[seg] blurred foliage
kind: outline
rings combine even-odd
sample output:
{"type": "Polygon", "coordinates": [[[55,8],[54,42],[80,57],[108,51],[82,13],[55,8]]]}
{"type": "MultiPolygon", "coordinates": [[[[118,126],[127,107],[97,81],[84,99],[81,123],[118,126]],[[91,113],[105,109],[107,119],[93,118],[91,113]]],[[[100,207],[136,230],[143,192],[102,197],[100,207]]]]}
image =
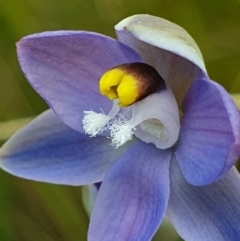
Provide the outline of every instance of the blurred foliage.
{"type": "MultiPolygon", "coordinates": [[[[128,16],[139,13],[146,13],[163,17],[182,26],[191,34],[198,44],[203,54],[210,77],[221,84],[229,91],[233,93],[240,92],[240,5],[240,0],[200,0],[147,0],[60,0],[17,0],[0,0],[0,70],[1,74],[0,83],[0,122],[6,122],[0,126],[0,142],[4,140],[10,133],[18,129],[28,117],[36,116],[48,107],[32,89],[25,79],[18,65],[15,47],[15,43],[22,37],[28,34],[49,30],[76,30],[81,29],[103,33],[115,37],[113,26],[122,19],[128,16]],[[21,118],[20,122],[13,120],[21,118]]],[[[86,240],[86,236],[88,219],[82,207],[81,200],[80,188],[50,185],[17,179],[1,171],[0,176],[1,185],[0,200],[0,241],[22,241],[35,240],[47,241],[58,240],[63,241],[86,240]]],[[[164,238],[162,230],[153,241],[178,241],[169,235],[164,238]]]]}
{"type": "Polygon", "coordinates": [[[12,177],[6,174],[1,174],[1,185],[0,206],[1,210],[0,233],[0,241],[6,241],[10,240],[25,241],[31,240],[38,241],[57,241],[55,240],[63,241],[86,240],[88,218],[81,204],[81,191],[80,187],[71,187],[57,186],[29,181],[12,177]]]}

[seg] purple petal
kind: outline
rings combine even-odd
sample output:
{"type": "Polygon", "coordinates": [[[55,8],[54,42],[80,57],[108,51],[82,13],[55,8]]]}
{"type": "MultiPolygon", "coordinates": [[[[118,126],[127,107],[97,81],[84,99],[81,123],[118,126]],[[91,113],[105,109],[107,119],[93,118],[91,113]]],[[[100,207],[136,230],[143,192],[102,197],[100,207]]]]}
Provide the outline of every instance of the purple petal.
{"type": "Polygon", "coordinates": [[[100,95],[98,88],[98,81],[103,73],[107,70],[117,65],[132,62],[142,62],[141,58],[131,49],[127,46],[111,38],[95,33],[76,31],[60,31],[56,32],[49,32],[31,35],[22,39],[17,45],[18,56],[22,69],[30,83],[34,88],[45,100],[64,123],[76,130],[82,131],[82,121],[83,111],[90,109],[101,113],[100,107],[106,113],[110,110],[112,103],[106,98],[100,95]]]}
{"type": "Polygon", "coordinates": [[[234,103],[229,95],[221,86],[214,82],[206,79],[200,79],[193,83],[184,101],[183,108],[184,115],[181,120],[181,127],[179,145],[176,152],[176,157],[182,170],[184,176],[188,182],[194,185],[205,185],[214,182],[227,172],[235,162],[240,152],[240,120],[239,113],[234,103]]]}
{"type": "Polygon", "coordinates": [[[182,175],[179,167],[176,161],[174,159],[171,165],[171,193],[167,213],[176,230],[182,237],[185,241],[239,241],[240,235],[240,175],[234,167],[222,178],[213,184],[202,187],[198,187],[188,184],[182,175]]]}
{"type": "Polygon", "coordinates": [[[168,201],[169,193],[169,162],[171,154],[171,150],[161,150],[156,148],[150,144],[148,145],[139,141],[130,148],[117,162],[110,170],[105,177],[96,200],[91,219],[89,234],[89,241],[97,241],[101,240],[108,241],[137,241],[142,240],[146,241],[150,240],[156,231],[164,215],[168,201]]]}
{"type": "Polygon", "coordinates": [[[144,14],[140,14],[129,17],[123,20],[115,26],[117,34],[119,40],[132,48],[141,55],[145,62],[157,69],[159,73],[165,80],[172,90],[179,105],[180,105],[191,83],[197,78],[206,77],[207,75],[201,52],[193,39],[183,28],[171,22],[161,18],[144,14]]]}
{"type": "Polygon", "coordinates": [[[38,117],[29,124],[14,135],[0,150],[0,167],[6,171],[14,175],[25,178],[40,181],[58,184],[78,185],[82,185],[101,181],[106,172],[112,164],[126,149],[126,145],[116,150],[110,145],[110,140],[105,137],[101,137],[91,138],[68,127],[59,120],[52,111],[47,111],[38,117]]]}

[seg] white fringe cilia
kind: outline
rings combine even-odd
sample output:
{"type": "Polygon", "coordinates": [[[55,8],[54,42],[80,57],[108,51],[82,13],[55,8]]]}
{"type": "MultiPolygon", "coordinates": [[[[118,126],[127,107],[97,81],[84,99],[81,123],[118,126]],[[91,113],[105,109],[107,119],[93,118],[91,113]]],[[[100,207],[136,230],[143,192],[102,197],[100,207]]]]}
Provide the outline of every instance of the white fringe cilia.
{"type": "Polygon", "coordinates": [[[168,148],[174,145],[178,138],[180,127],[178,106],[174,97],[174,96],[169,88],[168,89],[150,95],[141,101],[139,101],[128,107],[123,108],[117,107],[117,101],[114,101],[113,107],[107,116],[103,113],[98,113],[91,111],[84,111],[83,126],[84,131],[92,137],[109,130],[113,148],[117,148],[133,138],[134,135],[146,143],[153,143],[157,148],[164,149],[168,148]]]}
{"type": "Polygon", "coordinates": [[[90,135],[90,137],[94,137],[98,134],[102,133],[106,128],[105,127],[110,119],[109,116],[103,113],[97,113],[91,110],[89,111],[84,111],[83,113],[83,117],[82,121],[83,125],[83,129],[85,132],[85,133],[90,135]]]}

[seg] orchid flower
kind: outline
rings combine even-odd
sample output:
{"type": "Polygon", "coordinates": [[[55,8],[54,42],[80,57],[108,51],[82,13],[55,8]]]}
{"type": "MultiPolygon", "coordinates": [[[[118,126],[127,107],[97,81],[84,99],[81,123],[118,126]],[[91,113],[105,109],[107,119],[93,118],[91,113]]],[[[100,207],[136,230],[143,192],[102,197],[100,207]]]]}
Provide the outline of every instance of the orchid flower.
{"type": "Polygon", "coordinates": [[[17,43],[18,58],[22,69],[30,84],[48,104],[50,108],[27,125],[5,143],[0,152],[0,165],[3,170],[20,177],[49,183],[71,185],[84,185],[102,182],[91,216],[88,237],[89,241],[146,241],[151,240],[166,213],[180,236],[189,241],[229,241],[240,240],[240,177],[234,166],[240,152],[240,119],[238,110],[228,93],[218,84],[209,79],[200,50],[187,32],[177,25],[161,18],[147,15],[136,15],[123,20],[115,26],[118,40],[97,33],[82,31],[59,31],[47,32],[26,36],[17,43]]]}

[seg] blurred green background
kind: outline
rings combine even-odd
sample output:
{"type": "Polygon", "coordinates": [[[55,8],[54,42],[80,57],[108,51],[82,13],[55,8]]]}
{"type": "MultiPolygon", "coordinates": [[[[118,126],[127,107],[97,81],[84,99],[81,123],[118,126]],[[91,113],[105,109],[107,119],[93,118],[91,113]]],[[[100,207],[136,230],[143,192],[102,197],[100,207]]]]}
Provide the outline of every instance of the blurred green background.
{"type": "MultiPolygon", "coordinates": [[[[0,135],[0,145],[4,142],[9,136],[32,117],[37,115],[47,108],[46,104],[33,90],[25,79],[18,65],[15,47],[15,43],[22,37],[29,34],[49,30],[77,30],[81,29],[98,32],[115,37],[113,26],[125,17],[139,13],[146,13],[163,17],[180,25],[186,29],[196,41],[202,51],[210,77],[221,84],[231,93],[240,93],[240,0],[149,0],[46,0],[0,0],[0,135]]],[[[81,187],[56,186],[47,184],[37,183],[16,178],[7,174],[0,170],[0,241],[26,241],[31,240],[38,241],[73,241],[77,240],[85,241],[88,223],[88,217],[82,206],[81,199],[81,187]]],[[[176,241],[180,240],[166,223],[153,241],[176,241]]]]}

